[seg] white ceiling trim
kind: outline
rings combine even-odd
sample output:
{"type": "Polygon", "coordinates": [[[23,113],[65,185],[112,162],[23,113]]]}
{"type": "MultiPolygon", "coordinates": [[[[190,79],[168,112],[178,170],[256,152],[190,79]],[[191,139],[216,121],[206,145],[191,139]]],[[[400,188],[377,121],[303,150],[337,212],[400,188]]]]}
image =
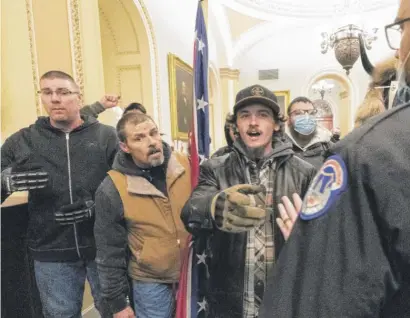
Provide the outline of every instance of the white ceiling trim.
{"type": "Polygon", "coordinates": [[[208,37],[208,41],[209,59],[210,63],[213,62],[217,65],[219,65],[218,59],[218,55],[217,48],[218,43],[216,42],[214,34],[211,28],[208,28],[207,33],[208,37]]]}
{"type": "Polygon", "coordinates": [[[244,15],[246,15],[257,19],[269,21],[273,19],[273,15],[269,13],[264,12],[248,6],[246,6],[234,0],[219,0],[218,2],[223,5],[244,15]]]}
{"type": "Polygon", "coordinates": [[[240,13],[246,15],[259,19],[272,21],[276,19],[280,16],[286,17],[323,18],[331,16],[340,16],[366,12],[370,12],[382,9],[389,6],[397,5],[397,0],[310,0],[259,0],[220,0],[223,4],[240,13]]]}
{"type": "MultiPolygon", "coordinates": [[[[251,49],[260,42],[265,40],[271,38],[276,35],[283,35],[284,32],[294,31],[298,29],[311,29],[316,35],[315,29],[318,24],[322,24],[324,22],[322,20],[318,20],[304,19],[302,23],[299,19],[289,19],[285,21],[267,22],[257,26],[242,34],[238,40],[234,45],[233,54],[233,65],[236,61],[243,53],[245,53],[251,49]]],[[[317,32],[317,37],[320,41],[320,32],[317,32]]],[[[279,46],[282,44],[278,41],[277,45],[279,46]]]]}
{"type": "Polygon", "coordinates": [[[209,1],[209,8],[211,13],[214,17],[217,24],[216,27],[220,34],[223,40],[223,44],[225,49],[226,60],[228,67],[232,67],[233,61],[233,43],[232,36],[229,24],[229,21],[224,8],[219,1],[209,1]]]}
{"type": "MultiPolygon", "coordinates": [[[[352,15],[339,17],[335,18],[331,17],[317,19],[303,18],[288,18],[278,17],[274,22],[266,22],[256,26],[248,31],[242,34],[234,44],[233,53],[233,65],[245,53],[261,42],[267,39],[271,40],[278,36],[279,46],[285,33],[294,36],[299,29],[302,33],[308,30],[318,42],[318,48],[322,39],[320,35],[323,32],[333,32],[342,25],[353,23],[366,30],[370,30],[376,27],[379,27],[392,21],[396,10],[395,6],[391,6],[382,10],[371,12],[361,15],[352,15]]],[[[384,39],[384,30],[379,29],[377,36],[384,39]]],[[[296,36],[293,40],[297,38],[296,36]]]]}

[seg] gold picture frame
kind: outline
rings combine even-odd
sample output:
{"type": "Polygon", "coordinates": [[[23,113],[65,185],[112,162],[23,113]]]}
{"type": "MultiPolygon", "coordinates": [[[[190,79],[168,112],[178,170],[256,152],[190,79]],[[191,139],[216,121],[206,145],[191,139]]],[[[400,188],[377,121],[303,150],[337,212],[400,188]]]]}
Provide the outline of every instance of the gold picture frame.
{"type": "Polygon", "coordinates": [[[290,101],[290,91],[288,90],[284,90],[280,91],[273,91],[273,93],[277,96],[278,102],[279,105],[282,113],[285,114],[286,114],[288,105],[289,105],[290,101]]]}
{"type": "Polygon", "coordinates": [[[171,121],[172,140],[188,140],[188,133],[192,126],[194,104],[193,89],[194,76],[192,67],[174,54],[168,53],[168,60],[169,85],[170,97],[171,121]]]}

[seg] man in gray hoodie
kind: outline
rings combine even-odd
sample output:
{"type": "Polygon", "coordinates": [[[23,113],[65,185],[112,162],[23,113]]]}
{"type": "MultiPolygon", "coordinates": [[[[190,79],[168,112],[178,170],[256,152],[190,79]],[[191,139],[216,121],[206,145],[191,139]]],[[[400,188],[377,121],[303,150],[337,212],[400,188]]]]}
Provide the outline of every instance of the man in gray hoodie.
{"type": "Polygon", "coordinates": [[[94,194],[97,188],[111,167],[118,145],[116,134],[113,128],[99,123],[93,117],[80,115],[81,100],[79,88],[70,75],[60,71],[49,71],[40,78],[40,96],[49,117],[39,117],[34,124],[22,129],[6,139],[1,149],[1,200],[5,200],[11,193],[18,191],[29,191],[28,205],[29,215],[27,239],[29,250],[34,260],[34,271],[45,317],[80,318],[85,281],[86,277],[90,284],[96,307],[103,316],[100,295],[100,285],[94,260],[96,251],[93,233],[94,213],[94,194]]]}
{"type": "Polygon", "coordinates": [[[330,131],[318,125],[315,116],[317,111],[312,102],[312,101],[305,97],[297,97],[289,105],[287,112],[289,119],[286,131],[286,136],[293,145],[293,150],[297,156],[308,162],[317,168],[320,168],[323,162],[325,151],[329,149],[333,143],[331,142],[332,134],[330,131]]]}

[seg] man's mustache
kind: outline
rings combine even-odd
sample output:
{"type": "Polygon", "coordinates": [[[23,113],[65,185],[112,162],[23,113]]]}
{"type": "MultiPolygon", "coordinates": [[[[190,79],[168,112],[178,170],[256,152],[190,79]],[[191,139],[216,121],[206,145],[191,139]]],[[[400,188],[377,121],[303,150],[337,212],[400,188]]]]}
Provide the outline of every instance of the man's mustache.
{"type": "Polygon", "coordinates": [[[151,155],[157,153],[162,151],[158,148],[150,148],[148,152],[148,155],[151,155]]]}

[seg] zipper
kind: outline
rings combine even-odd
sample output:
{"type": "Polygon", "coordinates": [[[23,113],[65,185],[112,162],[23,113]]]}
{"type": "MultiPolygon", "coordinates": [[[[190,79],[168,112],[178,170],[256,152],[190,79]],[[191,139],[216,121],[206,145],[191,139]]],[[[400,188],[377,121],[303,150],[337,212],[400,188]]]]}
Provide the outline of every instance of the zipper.
{"type": "Polygon", "coordinates": [[[175,232],[175,237],[176,241],[180,256],[181,263],[182,265],[183,259],[183,249],[181,249],[181,241],[178,235],[178,231],[177,226],[175,221],[171,203],[170,192],[170,188],[167,188],[168,198],[167,196],[167,201],[166,201],[169,206],[171,214],[171,217],[173,224],[175,232]]]}
{"type": "MultiPolygon", "coordinates": [[[[68,171],[69,187],[70,203],[73,204],[73,195],[72,188],[71,169],[70,155],[69,146],[69,133],[65,133],[66,139],[67,158],[68,162],[68,171]]],[[[79,248],[77,233],[77,228],[75,222],[73,225],[75,242],[77,254],[81,260],[81,254],[79,248]]]]}
{"type": "Polygon", "coordinates": [[[169,197],[167,202],[169,205],[169,206],[171,213],[171,219],[172,219],[175,232],[176,243],[177,243],[178,248],[182,254],[181,247],[181,243],[180,239],[178,235],[178,231],[176,223],[174,217],[172,209],[172,207],[169,197]]]}

